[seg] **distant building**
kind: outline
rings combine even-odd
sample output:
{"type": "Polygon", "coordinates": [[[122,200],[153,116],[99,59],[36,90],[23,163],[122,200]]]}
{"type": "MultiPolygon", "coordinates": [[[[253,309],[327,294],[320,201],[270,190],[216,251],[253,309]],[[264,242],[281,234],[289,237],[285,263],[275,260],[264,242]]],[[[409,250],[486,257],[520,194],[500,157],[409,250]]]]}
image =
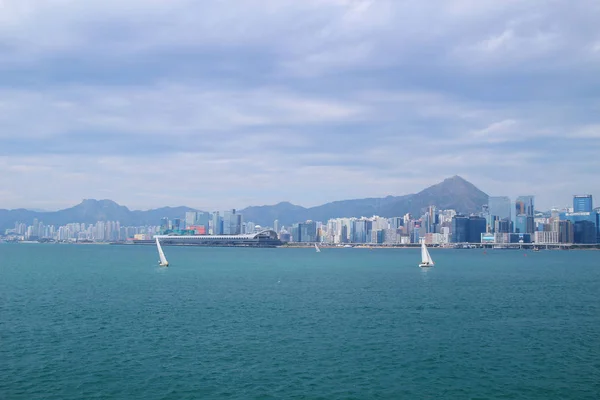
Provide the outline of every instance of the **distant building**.
{"type": "Polygon", "coordinates": [[[204,227],[204,230],[207,234],[209,231],[211,218],[212,218],[211,214],[207,212],[197,212],[196,214],[196,218],[194,224],[195,225],[204,227]]]}
{"type": "Polygon", "coordinates": [[[233,235],[240,234],[242,229],[242,218],[241,214],[237,213],[235,209],[224,211],[223,220],[223,234],[228,235],[233,235]]]}
{"type": "Polygon", "coordinates": [[[469,235],[468,237],[469,225],[469,218],[465,216],[461,215],[455,215],[452,219],[452,243],[464,243],[468,241],[469,235]]]}
{"type": "Polygon", "coordinates": [[[534,242],[538,244],[552,244],[559,243],[559,232],[557,231],[536,231],[534,234],[534,242]]]}
{"type": "Polygon", "coordinates": [[[526,233],[533,234],[535,230],[534,220],[533,216],[531,216],[524,214],[520,214],[515,217],[514,229],[515,233],[526,233]]]}
{"type": "Polygon", "coordinates": [[[371,233],[370,243],[376,244],[380,244],[384,243],[385,234],[385,230],[372,230],[371,233]]]}
{"type": "Polygon", "coordinates": [[[364,219],[354,220],[353,223],[354,228],[353,231],[352,243],[367,243],[367,238],[370,239],[371,233],[372,222],[368,220],[364,219]]]}
{"type": "Polygon", "coordinates": [[[300,242],[307,242],[311,243],[313,242],[317,242],[317,227],[315,222],[310,220],[303,223],[299,224],[299,230],[300,232],[299,236],[299,240],[294,239],[295,241],[300,242]]]}
{"type": "Polygon", "coordinates": [[[482,217],[476,216],[470,216],[468,221],[468,225],[467,242],[472,243],[481,243],[481,234],[486,232],[486,219],[482,217]]]}
{"type": "Polygon", "coordinates": [[[212,234],[214,235],[218,235],[223,234],[223,219],[220,215],[218,211],[212,213],[212,234]]]}
{"type": "Polygon", "coordinates": [[[209,246],[232,246],[255,247],[274,247],[282,244],[275,231],[266,230],[257,233],[232,235],[156,235],[160,240],[163,245],[186,245],[209,246]]]}
{"type": "MultiPolygon", "coordinates": [[[[162,217],[164,218],[161,218],[160,226],[160,230],[162,231],[166,231],[170,229],[170,225],[169,220],[167,217],[162,217]]],[[[97,224],[98,226],[98,223],[97,224]]],[[[103,231],[103,228],[102,229],[103,231]]]]}
{"type": "Polygon", "coordinates": [[[574,238],[574,243],[581,244],[593,244],[597,243],[597,238],[596,227],[594,223],[590,221],[585,220],[581,221],[578,221],[573,224],[574,238]]]}
{"type": "Polygon", "coordinates": [[[291,236],[290,240],[294,242],[299,242],[301,241],[300,232],[300,225],[302,224],[297,223],[293,223],[295,224],[292,224],[290,235],[291,236]]]}
{"type": "Polygon", "coordinates": [[[515,204],[515,215],[525,215],[533,217],[535,212],[534,207],[534,196],[530,195],[525,196],[521,196],[517,197],[515,204]]]}
{"type": "Polygon", "coordinates": [[[492,232],[497,233],[509,233],[513,232],[514,228],[513,227],[513,222],[509,219],[502,219],[500,220],[495,220],[494,223],[494,227],[492,231],[492,232]]]}
{"type": "Polygon", "coordinates": [[[195,211],[187,211],[185,215],[185,222],[186,228],[190,227],[191,226],[196,225],[197,216],[197,212],[195,211]]]}
{"type": "MultiPolygon", "coordinates": [[[[578,222],[586,221],[594,225],[596,235],[595,244],[600,237],[600,216],[597,212],[591,211],[593,212],[568,212],[560,214],[560,219],[570,221],[574,224],[578,222]]],[[[584,229],[582,226],[578,229],[584,229]]],[[[586,230],[591,228],[585,227],[586,230]]]]}
{"type": "Polygon", "coordinates": [[[397,229],[403,226],[404,224],[404,219],[401,217],[394,217],[388,219],[389,227],[391,229],[397,229]]]}
{"type": "MultiPolygon", "coordinates": [[[[509,197],[505,196],[493,196],[488,198],[487,216],[488,214],[488,223],[491,232],[496,232],[498,227],[496,224],[497,221],[508,221],[508,225],[510,226],[511,218],[511,202],[509,197]]],[[[497,231],[499,232],[507,232],[509,231],[497,231]]]]}
{"type": "Polygon", "coordinates": [[[567,220],[558,221],[559,243],[574,243],[574,236],[573,225],[571,221],[567,220]]]}
{"type": "Polygon", "coordinates": [[[593,212],[593,204],[592,195],[574,195],[573,200],[573,212],[593,212]]]}

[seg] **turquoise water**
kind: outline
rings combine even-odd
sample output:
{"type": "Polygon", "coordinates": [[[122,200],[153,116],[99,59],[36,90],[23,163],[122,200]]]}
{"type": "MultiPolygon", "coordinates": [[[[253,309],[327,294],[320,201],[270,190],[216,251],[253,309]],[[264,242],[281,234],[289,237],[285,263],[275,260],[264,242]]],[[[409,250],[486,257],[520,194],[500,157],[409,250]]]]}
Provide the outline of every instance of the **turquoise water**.
{"type": "Polygon", "coordinates": [[[600,251],[549,251],[487,250],[430,250],[437,266],[426,271],[417,267],[420,249],[377,250],[345,249],[258,249],[164,247],[172,267],[160,270],[155,247],[118,246],[1,244],[0,257],[0,399],[522,399],[600,399],[600,251]]]}

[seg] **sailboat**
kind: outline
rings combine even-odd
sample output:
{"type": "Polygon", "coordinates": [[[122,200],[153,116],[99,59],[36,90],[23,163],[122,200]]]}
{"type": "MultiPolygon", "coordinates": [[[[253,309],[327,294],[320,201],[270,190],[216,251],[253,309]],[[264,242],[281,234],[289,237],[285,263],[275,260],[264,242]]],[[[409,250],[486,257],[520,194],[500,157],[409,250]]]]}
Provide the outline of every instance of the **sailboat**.
{"type": "Polygon", "coordinates": [[[314,245],[317,253],[322,251],[320,249],[318,246],[316,242],[314,245]]]}
{"type": "Polygon", "coordinates": [[[159,266],[164,267],[168,267],[169,264],[165,256],[161,246],[158,238],[156,238],[156,243],[160,259],[159,262],[159,266]]]}
{"type": "Polygon", "coordinates": [[[422,260],[418,267],[420,267],[424,268],[425,267],[433,267],[434,263],[431,257],[425,244],[425,241],[422,241],[421,250],[421,256],[422,260]]]}

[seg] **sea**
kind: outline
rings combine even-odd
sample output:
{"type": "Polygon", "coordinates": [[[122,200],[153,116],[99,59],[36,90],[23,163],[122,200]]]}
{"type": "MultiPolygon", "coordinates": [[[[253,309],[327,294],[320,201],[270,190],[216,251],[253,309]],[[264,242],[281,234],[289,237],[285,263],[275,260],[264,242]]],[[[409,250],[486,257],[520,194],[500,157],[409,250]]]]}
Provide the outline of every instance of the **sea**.
{"type": "Polygon", "coordinates": [[[313,248],[241,248],[163,247],[171,266],[158,268],[158,255],[154,246],[0,244],[0,399],[381,399],[600,399],[600,251],[530,250],[430,249],[436,267],[419,269],[420,249],[323,248],[320,254],[313,248]]]}

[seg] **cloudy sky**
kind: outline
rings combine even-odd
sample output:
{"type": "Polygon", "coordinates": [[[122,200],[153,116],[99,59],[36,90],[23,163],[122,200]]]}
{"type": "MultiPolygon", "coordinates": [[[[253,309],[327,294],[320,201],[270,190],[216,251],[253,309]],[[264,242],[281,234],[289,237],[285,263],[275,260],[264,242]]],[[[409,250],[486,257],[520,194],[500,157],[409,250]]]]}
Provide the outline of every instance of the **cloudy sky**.
{"type": "Polygon", "coordinates": [[[490,195],[536,194],[536,209],[567,205],[573,193],[592,193],[600,204],[600,3],[596,0],[261,0],[0,0],[0,208],[26,207],[51,210],[71,206],[86,198],[109,198],[136,210],[180,204],[209,210],[290,201],[307,207],[334,200],[413,193],[455,174],[463,176],[490,195]]]}

